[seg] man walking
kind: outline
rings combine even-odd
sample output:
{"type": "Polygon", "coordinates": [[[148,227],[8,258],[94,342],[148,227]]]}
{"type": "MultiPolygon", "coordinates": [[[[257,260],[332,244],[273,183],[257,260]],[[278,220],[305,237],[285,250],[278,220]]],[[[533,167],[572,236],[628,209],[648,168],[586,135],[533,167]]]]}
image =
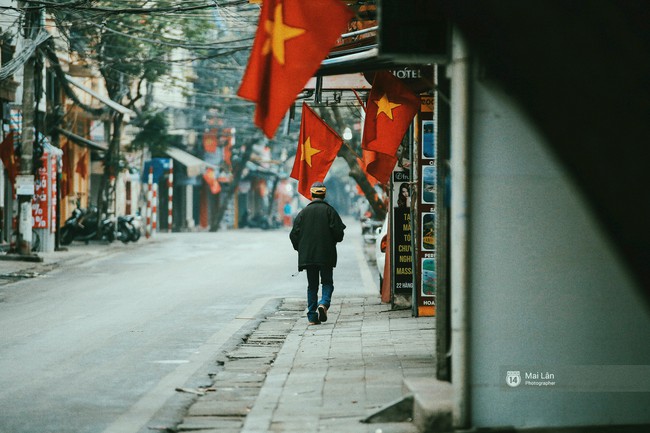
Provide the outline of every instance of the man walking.
{"type": "Polygon", "coordinates": [[[326,186],[321,182],[315,182],[310,189],[312,201],[295,217],[290,237],[293,247],[298,253],[298,265],[299,271],[306,270],[308,283],[307,300],[308,308],[307,317],[310,324],[315,325],[327,321],[327,310],[329,309],[334,288],[333,283],[333,269],[336,265],[337,259],[336,243],[343,241],[345,226],[336,210],[324,200],[326,193],[326,186]],[[319,284],[322,284],[322,298],[318,301],[319,284]]]}

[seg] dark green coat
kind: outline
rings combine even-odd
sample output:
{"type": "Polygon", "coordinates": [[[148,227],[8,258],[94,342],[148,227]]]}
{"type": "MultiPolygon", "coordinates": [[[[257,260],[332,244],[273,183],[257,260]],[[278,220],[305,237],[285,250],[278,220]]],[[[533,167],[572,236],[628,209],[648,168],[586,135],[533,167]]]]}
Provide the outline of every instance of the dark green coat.
{"type": "Polygon", "coordinates": [[[293,227],[290,233],[290,239],[294,248],[298,253],[298,269],[302,270],[309,265],[321,265],[335,267],[337,262],[336,243],[343,241],[345,226],[336,210],[322,199],[314,199],[294,219],[293,227]]]}

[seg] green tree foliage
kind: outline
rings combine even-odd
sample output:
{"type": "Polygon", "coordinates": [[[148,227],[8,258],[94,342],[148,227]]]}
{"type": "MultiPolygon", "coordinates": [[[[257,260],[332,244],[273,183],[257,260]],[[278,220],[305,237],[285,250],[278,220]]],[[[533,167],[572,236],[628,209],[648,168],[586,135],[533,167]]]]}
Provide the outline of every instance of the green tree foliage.
{"type": "MultiPolygon", "coordinates": [[[[70,49],[97,66],[105,81],[110,98],[129,107],[134,107],[135,102],[142,97],[143,84],[156,82],[163,76],[170,72],[172,50],[183,48],[189,50],[201,48],[209,34],[210,21],[196,19],[192,9],[175,6],[176,3],[164,0],[153,0],[139,3],[123,0],[101,0],[90,3],[68,2],[60,2],[50,9],[60,27],[68,37],[70,49]]],[[[206,10],[212,5],[205,3],[206,10]]]]}
{"type": "MultiPolygon", "coordinates": [[[[194,11],[214,8],[214,3],[174,2],[163,0],[151,0],[144,2],[135,2],[131,0],[101,0],[92,2],[71,2],[63,1],[48,3],[48,10],[55,19],[60,30],[68,39],[69,49],[91,65],[97,67],[104,80],[106,89],[111,99],[140,113],[139,102],[145,95],[144,89],[151,89],[153,84],[171,72],[174,51],[184,49],[190,51],[196,47],[200,49],[210,33],[211,20],[197,20],[194,11]],[[186,44],[188,40],[197,45],[186,44]]],[[[124,114],[113,113],[108,150],[105,154],[104,165],[105,169],[97,205],[104,212],[113,194],[108,177],[117,174],[119,169],[121,136],[124,114]]],[[[147,128],[138,135],[138,146],[154,145],[155,151],[170,144],[164,128],[154,131],[155,125],[164,122],[163,117],[144,113],[137,122],[147,128]]],[[[152,101],[148,97],[144,102],[152,101]]]]}
{"type": "Polygon", "coordinates": [[[133,151],[140,150],[148,148],[153,156],[163,156],[166,149],[172,145],[177,144],[178,138],[169,134],[168,131],[170,125],[167,117],[165,113],[161,111],[152,112],[151,110],[140,114],[139,119],[141,128],[132,141],[128,150],[133,151]]]}

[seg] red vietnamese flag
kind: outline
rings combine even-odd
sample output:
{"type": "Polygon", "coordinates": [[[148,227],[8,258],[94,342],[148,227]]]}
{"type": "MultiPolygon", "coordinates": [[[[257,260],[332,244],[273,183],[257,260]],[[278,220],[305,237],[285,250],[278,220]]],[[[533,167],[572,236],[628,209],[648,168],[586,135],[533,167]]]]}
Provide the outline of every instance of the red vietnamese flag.
{"type": "Polygon", "coordinates": [[[212,128],[209,130],[204,132],[203,138],[203,142],[204,150],[209,153],[213,153],[216,152],[218,145],[217,128],[212,128]]]}
{"type": "Polygon", "coordinates": [[[311,200],[310,187],[314,182],[323,181],[341,146],[343,141],[338,134],[325,123],[307,104],[303,103],[299,141],[291,176],[298,181],[298,192],[307,198],[311,200]]]}
{"type": "Polygon", "coordinates": [[[207,184],[212,194],[218,194],[221,190],[221,186],[218,180],[217,180],[215,171],[211,168],[209,168],[203,173],[203,177],[207,184]]]}
{"type": "Polygon", "coordinates": [[[318,69],[321,63],[344,31],[353,15],[352,11],[339,0],[264,0],[261,10],[260,18],[248,65],[238,92],[239,96],[257,103],[254,123],[260,127],[268,138],[272,138],[280,122],[300,91],[318,69]]]}
{"type": "Polygon", "coordinates": [[[19,163],[16,158],[15,154],[14,143],[14,134],[15,134],[12,130],[4,139],[0,144],[0,159],[2,160],[5,170],[7,173],[10,183],[13,188],[17,174],[18,175],[19,170],[19,163]]]}
{"type": "Polygon", "coordinates": [[[413,118],[419,109],[420,101],[418,96],[388,71],[376,72],[373,82],[367,105],[362,145],[368,172],[381,182],[386,184],[397,160],[396,156],[397,150],[413,118]]]}
{"type": "Polygon", "coordinates": [[[397,157],[392,155],[362,149],[362,153],[365,175],[374,186],[377,183],[387,184],[391,174],[397,162],[397,157]]]}
{"type": "Polygon", "coordinates": [[[71,146],[66,138],[64,138],[61,145],[61,149],[63,153],[62,158],[61,190],[63,196],[73,195],[73,173],[71,169],[70,158],[70,151],[69,149],[71,146]]]}
{"type": "Polygon", "coordinates": [[[75,168],[75,172],[77,173],[84,179],[86,178],[88,173],[87,166],[86,162],[87,162],[88,151],[87,151],[82,155],[80,156],[78,160],[75,168]]]}

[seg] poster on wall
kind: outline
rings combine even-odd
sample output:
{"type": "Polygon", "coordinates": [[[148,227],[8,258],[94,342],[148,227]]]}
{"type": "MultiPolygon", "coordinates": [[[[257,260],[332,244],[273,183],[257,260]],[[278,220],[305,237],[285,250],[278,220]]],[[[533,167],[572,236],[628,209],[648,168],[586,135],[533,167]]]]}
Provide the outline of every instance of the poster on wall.
{"type": "Polygon", "coordinates": [[[422,120],[422,154],[423,158],[428,159],[434,159],[436,156],[436,148],[434,124],[434,120],[422,120]]]}
{"type": "Polygon", "coordinates": [[[436,165],[428,165],[423,167],[422,168],[422,197],[421,199],[423,204],[432,204],[436,202],[436,165]]]}
{"type": "Polygon", "coordinates": [[[436,262],[434,258],[423,258],[422,261],[422,279],[421,296],[432,296],[435,303],[436,285],[436,262]]]}
{"type": "Polygon", "coordinates": [[[34,195],[32,199],[32,213],[33,229],[44,229],[48,228],[50,224],[49,217],[49,205],[48,194],[50,194],[50,183],[48,177],[48,155],[46,154],[41,158],[42,164],[37,170],[38,174],[34,184],[34,195]]]}
{"type": "Polygon", "coordinates": [[[435,92],[426,96],[427,101],[431,101],[429,110],[421,111],[419,128],[420,136],[420,149],[418,153],[417,169],[419,185],[417,201],[417,215],[413,215],[417,220],[418,230],[416,236],[417,257],[416,262],[418,268],[418,278],[416,278],[417,312],[418,316],[434,316],[436,312],[437,263],[436,248],[437,198],[438,183],[437,182],[439,161],[437,157],[438,148],[437,137],[437,99],[435,92]]]}
{"type": "Polygon", "coordinates": [[[51,216],[50,232],[55,234],[56,230],[56,225],[57,197],[57,180],[56,174],[59,166],[58,159],[55,155],[50,158],[51,165],[50,169],[52,174],[50,177],[51,181],[50,187],[51,193],[51,216]]]}
{"type": "Polygon", "coordinates": [[[421,247],[423,251],[435,251],[435,213],[422,213],[422,223],[421,227],[422,239],[422,243],[421,247]]]}
{"type": "Polygon", "coordinates": [[[411,295],[413,288],[413,262],[411,242],[411,215],[410,211],[411,203],[411,195],[410,174],[406,171],[395,171],[393,174],[393,206],[392,241],[393,249],[392,253],[393,261],[393,294],[411,295]]]}
{"type": "Polygon", "coordinates": [[[394,200],[393,206],[398,209],[405,210],[403,209],[409,210],[411,205],[411,189],[410,185],[408,181],[400,182],[395,180],[394,185],[394,189],[395,193],[393,194],[394,200]]]}

